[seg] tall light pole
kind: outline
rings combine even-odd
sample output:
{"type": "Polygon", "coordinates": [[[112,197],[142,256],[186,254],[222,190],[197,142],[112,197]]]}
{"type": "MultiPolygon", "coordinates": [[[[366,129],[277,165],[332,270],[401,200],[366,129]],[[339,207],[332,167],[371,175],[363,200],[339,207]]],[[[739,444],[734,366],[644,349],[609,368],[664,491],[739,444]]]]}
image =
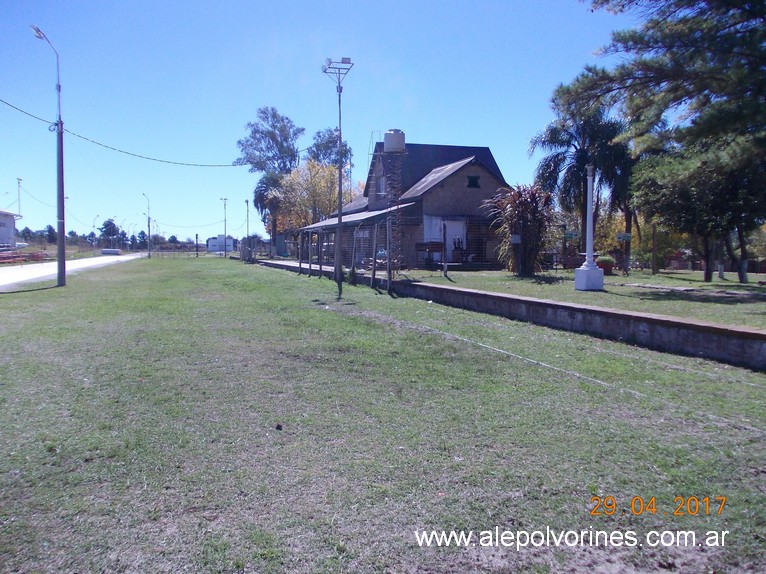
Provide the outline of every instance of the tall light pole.
{"type": "Polygon", "coordinates": [[[594,176],[594,165],[590,163],[586,166],[587,174],[587,188],[586,207],[587,211],[586,222],[586,257],[584,262],[581,267],[575,270],[575,286],[576,290],[603,290],[603,270],[596,265],[594,260],[593,219],[593,198],[594,176]]]}
{"type": "Polygon", "coordinates": [[[64,212],[65,214],[64,199],[64,170],[63,147],[63,122],[61,112],[60,58],[58,52],[44,33],[37,26],[33,25],[31,27],[36,37],[47,42],[54,52],[56,57],[57,75],[57,82],[56,86],[58,109],[58,117],[56,125],[57,139],[57,261],[58,265],[57,286],[66,286],[66,268],[65,229],[64,212]]]}
{"type": "Polygon", "coordinates": [[[322,71],[337,83],[338,104],[338,172],[337,223],[335,242],[335,277],[338,287],[338,298],[340,299],[342,295],[342,281],[343,283],[341,239],[342,235],[343,179],[343,174],[344,160],[342,150],[342,118],[341,109],[342,81],[353,66],[351,59],[347,57],[343,57],[339,63],[329,58],[326,60],[326,64],[322,66],[322,71]]]}
{"type": "Polygon", "coordinates": [[[99,218],[99,214],[97,214],[94,218],[92,224],[93,241],[92,246],[92,250],[95,251],[95,246],[97,241],[97,237],[95,233],[95,223],[98,218],[99,218]]]}
{"type": "Polygon", "coordinates": [[[226,212],[227,198],[219,198],[223,201],[224,207],[224,258],[228,257],[227,256],[227,214],[226,212]]]}
{"type": "Polygon", "coordinates": [[[142,195],[146,198],[147,202],[147,238],[148,258],[151,259],[151,226],[150,205],[150,201],[147,195],[142,192],[142,195]]]}

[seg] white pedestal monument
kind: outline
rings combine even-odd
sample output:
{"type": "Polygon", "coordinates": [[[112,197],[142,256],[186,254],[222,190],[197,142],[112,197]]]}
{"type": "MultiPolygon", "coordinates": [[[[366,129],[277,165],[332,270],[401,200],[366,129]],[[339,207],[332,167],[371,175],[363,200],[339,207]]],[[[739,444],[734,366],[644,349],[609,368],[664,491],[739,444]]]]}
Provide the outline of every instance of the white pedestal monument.
{"type": "Polygon", "coordinates": [[[586,232],[586,258],[582,266],[575,270],[575,286],[576,290],[590,291],[595,290],[603,290],[603,270],[596,265],[594,259],[593,239],[594,235],[593,222],[593,188],[594,166],[590,164],[586,166],[588,176],[586,206],[587,212],[586,223],[587,227],[586,232]]]}

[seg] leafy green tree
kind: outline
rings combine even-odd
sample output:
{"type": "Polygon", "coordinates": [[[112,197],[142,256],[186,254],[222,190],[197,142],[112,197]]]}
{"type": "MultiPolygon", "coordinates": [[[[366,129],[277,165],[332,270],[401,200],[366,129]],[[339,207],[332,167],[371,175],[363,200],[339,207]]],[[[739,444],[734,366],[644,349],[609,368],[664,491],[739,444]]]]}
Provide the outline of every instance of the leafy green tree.
{"type": "Polygon", "coordinates": [[[648,135],[654,126],[670,112],[678,112],[675,123],[681,132],[695,138],[734,134],[754,136],[762,146],[766,121],[766,4],[759,0],[592,0],[593,9],[604,8],[613,12],[640,11],[645,20],[639,28],[614,33],[611,44],[604,48],[604,53],[621,55],[623,61],[611,70],[589,65],[575,83],[582,102],[593,102],[604,98],[624,103],[627,116],[631,118],[631,137],[648,135]]]}
{"type": "Polygon", "coordinates": [[[47,225],[45,229],[44,236],[45,234],[45,239],[49,244],[53,244],[57,243],[57,233],[55,229],[52,225],[47,225]]]}
{"type": "MultiPolygon", "coordinates": [[[[338,129],[327,128],[326,130],[316,132],[313,137],[313,144],[308,148],[306,159],[324,165],[338,166],[339,162],[338,149],[338,129]]],[[[346,141],[343,141],[341,145],[343,166],[353,167],[352,159],[353,154],[351,149],[346,141]]]]}
{"type": "Polygon", "coordinates": [[[147,249],[148,247],[147,238],[147,234],[145,231],[141,230],[137,235],[137,247],[140,249],[147,249]]]}
{"type": "Polygon", "coordinates": [[[680,147],[673,152],[650,158],[639,162],[633,182],[637,204],[644,213],[675,229],[698,236],[702,239],[704,257],[707,262],[705,280],[712,281],[713,249],[715,240],[720,239],[727,243],[730,254],[737,265],[739,282],[747,283],[748,235],[759,227],[766,217],[766,187],[763,182],[763,174],[766,170],[766,160],[756,162],[746,154],[740,155],[737,149],[737,137],[722,141],[718,139],[701,141],[694,145],[680,147]],[[732,234],[736,234],[739,252],[736,256],[730,239],[732,234]]]}
{"type": "Polygon", "coordinates": [[[592,0],[592,7],[617,12],[633,10],[641,14],[644,20],[638,28],[614,33],[604,53],[621,56],[621,63],[610,69],[590,65],[575,81],[567,96],[570,102],[620,104],[630,121],[629,129],[620,138],[632,142],[635,156],[656,146],[657,138],[653,130],[662,121],[671,126],[661,134],[675,148],[665,160],[653,159],[642,167],[640,181],[644,186],[640,203],[647,209],[647,187],[661,189],[667,201],[663,202],[676,219],[665,217],[667,225],[689,228],[688,207],[683,205],[694,189],[702,203],[699,211],[716,220],[703,225],[723,240],[736,233],[739,255],[728,245],[733,259],[739,263],[739,281],[746,281],[748,234],[766,219],[763,185],[756,174],[762,173],[766,152],[766,2],[750,0],[592,0]],[[705,193],[716,196],[715,202],[706,201],[705,193]],[[651,168],[659,170],[655,175],[647,172],[651,168]]]}
{"type": "Polygon", "coordinates": [[[78,233],[74,230],[70,230],[67,235],[67,242],[70,246],[74,246],[78,245],[80,237],[78,233]]]}
{"type": "Polygon", "coordinates": [[[103,222],[102,226],[98,228],[101,233],[100,236],[102,240],[109,242],[109,246],[112,247],[116,238],[119,237],[119,228],[111,217],[103,222]]]}
{"type": "Polygon", "coordinates": [[[25,242],[30,242],[33,238],[35,234],[34,233],[31,229],[27,226],[20,231],[19,235],[21,239],[25,242]]]}
{"type": "Polygon", "coordinates": [[[252,172],[287,174],[299,164],[299,152],[297,144],[298,138],[304,134],[305,129],[297,127],[290,118],[282,115],[273,107],[262,107],[257,110],[258,122],[248,122],[246,128],[249,132],[248,136],[236,142],[241,152],[241,156],[235,161],[235,165],[249,165],[252,172]]]}
{"type": "Polygon", "coordinates": [[[501,188],[496,196],[484,202],[484,207],[494,219],[493,224],[501,241],[498,254],[499,259],[515,269],[517,274],[524,277],[532,276],[539,261],[550,226],[553,220],[553,195],[537,186],[519,186],[508,188],[501,188]]]}
{"type": "Polygon", "coordinates": [[[253,204],[264,222],[269,221],[271,226],[272,245],[274,244],[277,230],[278,213],[281,202],[281,178],[289,173],[299,165],[298,139],[305,133],[304,128],[297,127],[288,117],[282,115],[273,107],[262,107],[257,110],[258,121],[247,123],[248,136],[236,142],[242,154],[233,164],[238,165],[249,165],[252,173],[259,172],[263,174],[254,191],[254,199],[253,204]]]}

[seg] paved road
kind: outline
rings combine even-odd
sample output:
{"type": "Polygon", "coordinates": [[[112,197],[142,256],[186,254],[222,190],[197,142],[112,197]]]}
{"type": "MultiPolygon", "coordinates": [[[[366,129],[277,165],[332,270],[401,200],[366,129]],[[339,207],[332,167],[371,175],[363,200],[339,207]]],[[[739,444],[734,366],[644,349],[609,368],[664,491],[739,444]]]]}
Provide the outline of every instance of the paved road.
{"type": "MultiPolygon", "coordinates": [[[[22,283],[53,279],[57,278],[57,261],[41,263],[28,263],[21,265],[0,265],[0,288],[5,288],[22,283]]],[[[100,256],[77,260],[67,261],[66,268],[67,275],[86,269],[124,262],[133,260],[141,257],[145,254],[130,254],[118,256],[100,256]]]]}

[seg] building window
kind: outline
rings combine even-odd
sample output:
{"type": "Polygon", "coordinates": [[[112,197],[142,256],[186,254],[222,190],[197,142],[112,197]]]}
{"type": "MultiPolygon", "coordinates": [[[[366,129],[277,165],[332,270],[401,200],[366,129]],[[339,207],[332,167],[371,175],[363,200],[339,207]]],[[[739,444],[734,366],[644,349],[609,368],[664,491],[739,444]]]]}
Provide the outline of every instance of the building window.
{"type": "Polygon", "coordinates": [[[387,187],[386,177],[383,176],[378,177],[377,196],[381,198],[386,196],[387,191],[386,187],[387,187]]]}
{"type": "Polygon", "coordinates": [[[469,188],[480,188],[479,181],[480,176],[472,176],[470,175],[466,177],[468,181],[467,186],[469,188]]]}

